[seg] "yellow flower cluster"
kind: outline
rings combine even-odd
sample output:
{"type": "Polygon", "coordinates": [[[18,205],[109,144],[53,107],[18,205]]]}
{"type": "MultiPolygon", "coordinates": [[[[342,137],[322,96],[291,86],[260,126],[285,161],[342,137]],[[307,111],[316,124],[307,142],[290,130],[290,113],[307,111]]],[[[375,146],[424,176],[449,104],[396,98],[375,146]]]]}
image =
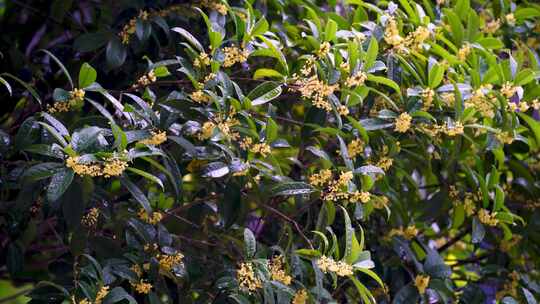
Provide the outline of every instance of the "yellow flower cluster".
{"type": "Polygon", "coordinates": [[[503,252],[509,252],[511,249],[516,247],[522,239],[522,236],[513,234],[511,240],[507,241],[502,240],[499,246],[500,248],[503,252]]]}
{"type": "Polygon", "coordinates": [[[424,294],[428,286],[430,281],[430,277],[427,275],[418,275],[415,277],[415,281],[414,284],[417,288],[419,293],[422,295],[424,294]]]}
{"type": "Polygon", "coordinates": [[[228,10],[227,6],[219,1],[220,0],[202,0],[201,3],[201,5],[210,9],[216,10],[218,13],[224,16],[227,14],[228,10]]]}
{"type": "Polygon", "coordinates": [[[190,94],[190,97],[194,102],[199,103],[201,104],[210,102],[210,100],[211,100],[209,96],[202,91],[204,90],[196,90],[190,94]]]}
{"type": "Polygon", "coordinates": [[[244,262],[246,263],[241,263],[236,276],[239,283],[240,288],[247,290],[250,292],[252,292],[258,289],[262,288],[262,283],[260,279],[256,277],[255,273],[253,269],[253,264],[250,262],[244,262]]]}
{"type": "Polygon", "coordinates": [[[507,24],[511,26],[514,26],[516,22],[516,19],[514,14],[512,13],[508,13],[510,14],[505,15],[505,19],[507,24]]]}
{"type": "Polygon", "coordinates": [[[110,158],[106,160],[103,164],[93,162],[85,163],[79,163],[80,156],[76,156],[72,157],[68,157],[66,161],[66,166],[71,169],[77,174],[83,176],[87,175],[93,177],[104,176],[102,177],[109,178],[113,176],[118,176],[122,174],[128,166],[127,162],[123,160],[116,158],[110,158]]]}
{"type": "Polygon", "coordinates": [[[373,206],[376,209],[381,209],[386,208],[389,204],[390,201],[389,200],[386,196],[374,196],[373,200],[372,198],[373,206]]]}
{"type": "Polygon", "coordinates": [[[180,253],[178,253],[171,255],[163,254],[159,254],[155,257],[158,259],[160,267],[163,271],[167,272],[171,271],[174,267],[181,264],[184,257],[184,255],[180,253]]]}
{"type": "Polygon", "coordinates": [[[284,265],[283,256],[276,256],[269,261],[269,269],[271,277],[272,280],[280,282],[284,284],[285,285],[290,285],[292,280],[292,277],[287,274],[284,268],[284,265]]]}
{"type": "Polygon", "coordinates": [[[271,148],[268,144],[264,143],[265,142],[253,144],[253,141],[251,137],[245,137],[240,143],[240,147],[245,150],[249,150],[251,152],[255,154],[259,154],[263,157],[265,157],[271,154],[271,148]]]}
{"type": "Polygon", "coordinates": [[[500,90],[502,95],[506,97],[507,98],[511,98],[517,92],[520,87],[518,86],[514,86],[511,82],[508,82],[504,83],[500,90]]]}
{"type": "Polygon", "coordinates": [[[200,68],[200,67],[209,66],[210,64],[210,58],[208,54],[203,51],[199,55],[194,61],[193,64],[193,66],[200,68]]]}
{"type": "Polygon", "coordinates": [[[495,135],[495,136],[499,142],[500,142],[503,144],[510,144],[514,141],[514,137],[512,133],[510,132],[500,132],[495,135]]]}
{"type": "Polygon", "coordinates": [[[435,91],[434,90],[430,88],[426,88],[421,92],[421,96],[423,101],[423,105],[422,109],[425,111],[429,109],[432,105],[434,99],[435,93],[435,91]]]}
{"type": "Polygon", "coordinates": [[[359,202],[366,203],[370,201],[371,199],[371,195],[369,192],[363,191],[355,191],[349,195],[349,201],[354,203],[355,202],[359,202]]]}
{"type": "Polygon", "coordinates": [[[249,52],[245,49],[240,49],[240,48],[236,46],[232,46],[230,47],[225,47],[223,50],[225,57],[223,64],[223,67],[230,67],[234,65],[236,63],[241,63],[246,62],[249,56],[249,52]]]}
{"type": "Polygon", "coordinates": [[[295,85],[298,86],[297,90],[301,93],[302,97],[306,98],[311,100],[313,105],[318,108],[323,109],[329,113],[332,109],[331,104],[327,101],[327,97],[333,93],[338,87],[338,84],[330,85],[326,84],[318,79],[317,74],[310,77],[296,81],[295,85]]]}
{"type": "Polygon", "coordinates": [[[387,171],[393,164],[393,159],[387,156],[384,156],[380,158],[376,164],[376,166],[381,168],[382,170],[387,171]]]}
{"type": "Polygon", "coordinates": [[[453,126],[451,126],[447,123],[443,131],[449,136],[452,137],[463,134],[464,132],[464,127],[462,123],[458,121],[456,122],[454,122],[453,126]]]}
{"type": "Polygon", "coordinates": [[[130,36],[135,33],[136,29],[136,24],[138,19],[144,20],[148,20],[149,14],[147,11],[141,10],[139,13],[138,17],[135,17],[129,20],[129,22],[123,26],[122,30],[118,33],[119,38],[120,37],[123,44],[128,44],[130,40],[130,36]]]}
{"type": "Polygon", "coordinates": [[[141,267],[137,264],[135,264],[130,267],[130,269],[134,272],[135,272],[138,277],[141,277],[143,275],[143,271],[141,267]]]}
{"type": "Polygon", "coordinates": [[[239,121],[233,117],[235,114],[233,111],[229,116],[225,118],[223,114],[219,114],[214,118],[215,122],[209,121],[204,123],[198,136],[199,140],[203,140],[211,138],[214,132],[214,129],[217,127],[223,136],[228,139],[233,140],[237,140],[241,135],[237,132],[232,130],[232,126],[233,127],[239,124],[239,121]]]}
{"type": "Polygon", "coordinates": [[[167,140],[167,136],[165,131],[151,131],[151,137],[139,141],[139,143],[147,145],[159,145],[166,141],[167,140]]]}
{"type": "Polygon", "coordinates": [[[339,115],[344,116],[345,116],[349,114],[349,110],[347,106],[341,105],[339,107],[338,105],[337,111],[339,115]]]}
{"type": "Polygon", "coordinates": [[[134,283],[133,282],[131,283],[132,287],[134,287],[137,293],[144,294],[148,294],[151,290],[153,287],[153,285],[147,282],[144,282],[146,281],[142,279],[138,282],[134,283]]]}
{"type": "Polygon", "coordinates": [[[360,139],[353,139],[347,146],[347,150],[349,157],[353,159],[357,156],[361,154],[364,150],[364,142],[360,139]]]}
{"type": "Polygon", "coordinates": [[[320,58],[324,58],[329,53],[331,46],[329,42],[323,42],[320,46],[318,51],[316,53],[317,57],[320,58]]]}
{"type": "Polygon", "coordinates": [[[397,26],[397,23],[394,17],[389,17],[386,23],[384,36],[385,42],[394,47],[398,47],[404,43],[404,38],[400,35],[399,30],[397,26]]]}
{"type": "Polygon", "coordinates": [[[55,113],[59,113],[66,112],[70,111],[71,108],[76,106],[80,104],[84,101],[85,91],[81,89],[76,88],[71,91],[70,90],[69,96],[70,94],[69,100],[65,101],[60,101],[56,102],[52,105],[48,105],[47,111],[52,114],[55,113]]]}
{"type": "Polygon", "coordinates": [[[291,304],[306,304],[308,299],[308,294],[306,290],[304,289],[300,289],[302,290],[297,291],[294,296],[291,302],[291,304]]]}
{"type": "Polygon", "coordinates": [[[103,300],[107,295],[109,292],[109,286],[104,286],[100,288],[100,289],[97,293],[96,298],[94,302],[94,304],[101,304],[103,300]]]}
{"type": "Polygon", "coordinates": [[[343,261],[336,261],[332,258],[325,256],[323,256],[317,260],[317,264],[320,269],[323,273],[333,272],[338,276],[343,276],[341,277],[349,276],[353,275],[353,267],[345,262],[343,261]]]}
{"type": "Polygon", "coordinates": [[[465,61],[470,54],[472,50],[471,44],[467,43],[461,47],[458,51],[458,52],[457,56],[460,61],[465,61]]]}
{"type": "Polygon", "coordinates": [[[328,182],[332,177],[332,171],[328,169],[324,169],[317,173],[314,174],[309,177],[309,183],[313,186],[317,187],[318,186],[322,186],[328,182]]]}
{"type": "Polygon", "coordinates": [[[483,32],[487,34],[493,34],[499,29],[501,25],[501,21],[498,19],[494,19],[489,22],[488,21],[482,29],[483,32]]]}
{"type": "Polygon", "coordinates": [[[404,229],[401,227],[398,229],[391,229],[391,230],[388,235],[390,237],[397,236],[395,235],[401,236],[408,240],[410,240],[417,236],[418,232],[418,230],[414,225],[410,225],[404,229]]]}
{"type": "Polygon", "coordinates": [[[352,87],[359,86],[363,85],[367,78],[367,74],[363,72],[359,72],[347,78],[345,83],[347,87],[352,87]]]}
{"type": "Polygon", "coordinates": [[[535,99],[529,102],[525,101],[518,102],[520,103],[518,104],[517,104],[513,102],[508,103],[508,109],[515,112],[516,111],[525,112],[531,108],[531,107],[536,110],[540,110],[540,101],[537,99],[535,99]]]}
{"type": "Polygon", "coordinates": [[[411,125],[412,118],[408,113],[404,112],[399,115],[395,122],[395,126],[394,130],[401,133],[404,133],[408,131],[411,125]]]}
{"type": "Polygon", "coordinates": [[[400,35],[398,27],[397,22],[394,17],[389,16],[385,28],[385,32],[384,37],[385,41],[399,52],[404,52],[410,49],[416,50],[420,48],[425,41],[432,35],[428,28],[421,26],[415,29],[415,31],[409,33],[405,38],[400,35]]]}
{"type": "Polygon", "coordinates": [[[97,224],[100,213],[98,208],[92,207],[87,214],[82,218],[81,223],[85,226],[89,228],[95,227],[96,223],[97,224]]]}
{"type": "Polygon", "coordinates": [[[499,222],[497,218],[496,220],[496,213],[490,213],[488,210],[484,209],[480,209],[478,212],[478,218],[480,221],[482,223],[489,226],[496,226],[498,223],[499,222]]]}
{"type": "Polygon", "coordinates": [[[152,212],[152,214],[150,215],[143,209],[141,208],[138,212],[137,214],[139,218],[140,219],[145,222],[152,225],[155,225],[160,222],[163,218],[163,217],[162,213],[158,212],[152,212]]]}
{"type": "Polygon", "coordinates": [[[487,90],[491,90],[491,85],[485,85],[474,91],[470,97],[466,100],[464,104],[466,108],[472,107],[473,108],[480,112],[483,116],[492,118],[494,115],[493,102],[497,98],[494,96],[489,96],[483,91],[487,90]]]}
{"type": "Polygon", "coordinates": [[[361,199],[365,199],[367,194],[363,194],[357,191],[352,193],[347,193],[347,186],[349,182],[353,179],[353,171],[342,172],[337,180],[332,180],[332,174],[330,170],[322,170],[319,174],[315,174],[309,177],[310,184],[314,186],[326,186],[324,191],[321,192],[321,198],[324,200],[329,201],[348,200],[352,202],[355,202],[361,199]]]}
{"type": "Polygon", "coordinates": [[[149,85],[152,83],[156,82],[157,78],[155,74],[154,70],[150,70],[149,72],[139,78],[136,83],[131,87],[135,88],[140,87],[144,87],[149,85]]]}

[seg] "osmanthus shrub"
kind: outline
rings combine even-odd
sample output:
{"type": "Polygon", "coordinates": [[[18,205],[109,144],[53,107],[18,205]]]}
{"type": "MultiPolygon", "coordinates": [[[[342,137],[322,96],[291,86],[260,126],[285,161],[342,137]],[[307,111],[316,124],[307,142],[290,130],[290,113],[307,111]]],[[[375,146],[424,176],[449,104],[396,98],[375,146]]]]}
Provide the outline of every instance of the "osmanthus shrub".
{"type": "Polygon", "coordinates": [[[55,1],[55,12],[90,12],[84,31],[63,40],[64,45],[33,52],[34,63],[28,62],[31,79],[9,72],[0,74],[6,100],[18,99],[17,107],[3,119],[1,155],[1,241],[3,278],[32,284],[31,303],[537,303],[540,286],[539,152],[540,148],[539,51],[540,6],[531,1],[424,0],[372,1],[207,1],[173,4],[165,0],[109,5],[87,2],[55,1]]]}

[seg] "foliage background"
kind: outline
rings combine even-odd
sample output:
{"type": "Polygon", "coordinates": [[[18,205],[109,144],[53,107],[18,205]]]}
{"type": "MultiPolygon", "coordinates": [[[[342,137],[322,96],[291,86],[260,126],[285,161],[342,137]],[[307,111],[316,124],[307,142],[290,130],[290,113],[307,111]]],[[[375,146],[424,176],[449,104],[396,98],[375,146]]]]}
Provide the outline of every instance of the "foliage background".
{"type": "Polygon", "coordinates": [[[5,111],[0,120],[0,276],[0,302],[7,303],[20,293],[31,303],[426,303],[536,303],[540,294],[539,275],[538,151],[540,142],[539,66],[540,7],[532,1],[437,0],[347,1],[272,0],[266,1],[15,1],[0,1],[1,97],[5,111]]]}

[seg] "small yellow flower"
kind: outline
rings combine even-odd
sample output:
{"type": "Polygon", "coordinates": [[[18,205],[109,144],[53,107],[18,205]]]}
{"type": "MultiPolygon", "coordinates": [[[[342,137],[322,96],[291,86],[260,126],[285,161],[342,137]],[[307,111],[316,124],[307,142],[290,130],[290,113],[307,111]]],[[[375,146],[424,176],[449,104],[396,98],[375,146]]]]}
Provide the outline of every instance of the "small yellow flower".
{"type": "Polygon", "coordinates": [[[204,91],[200,90],[196,90],[190,94],[190,97],[194,102],[202,104],[203,103],[207,103],[211,100],[210,98],[204,91]]]}
{"type": "Polygon", "coordinates": [[[496,226],[498,223],[499,222],[497,218],[496,217],[496,213],[490,213],[488,210],[484,209],[480,209],[478,212],[478,219],[484,224],[490,226],[496,226]]]}
{"type": "Polygon", "coordinates": [[[139,282],[135,283],[131,283],[131,284],[135,289],[137,293],[144,294],[148,294],[151,290],[153,287],[153,285],[149,283],[148,283],[141,279],[139,282]]]}
{"type": "Polygon", "coordinates": [[[198,67],[210,66],[210,58],[207,53],[204,52],[204,51],[199,54],[199,55],[194,61],[193,66],[198,67]]]}
{"type": "Polygon", "coordinates": [[[317,264],[320,269],[323,273],[333,272],[334,273],[338,276],[349,276],[353,275],[353,267],[350,265],[342,261],[337,262],[333,259],[329,257],[323,256],[317,260],[317,264]]]}
{"type": "Polygon", "coordinates": [[[409,114],[404,112],[400,114],[395,123],[395,128],[394,130],[401,133],[404,133],[408,131],[411,125],[411,122],[412,118],[409,114]]]}
{"type": "Polygon", "coordinates": [[[241,63],[246,62],[249,56],[249,52],[245,49],[241,49],[235,46],[230,46],[232,47],[225,47],[223,50],[225,57],[223,64],[223,67],[230,67],[234,65],[236,63],[241,63]]]}
{"type": "Polygon", "coordinates": [[[134,272],[135,272],[138,277],[142,277],[143,273],[143,271],[141,267],[137,264],[133,264],[135,265],[132,265],[130,269],[134,272]]]}
{"type": "Polygon", "coordinates": [[[96,296],[96,300],[95,298],[94,304],[101,304],[103,300],[107,295],[109,291],[109,286],[104,286],[102,287],[101,287],[96,296]]]}
{"type": "Polygon", "coordinates": [[[364,142],[360,139],[353,139],[347,146],[347,150],[349,157],[353,159],[357,156],[361,154],[364,150],[364,142]]]}
{"type": "Polygon", "coordinates": [[[342,116],[347,116],[349,114],[349,110],[347,106],[341,105],[337,108],[337,110],[338,114],[342,116]]]}
{"type": "Polygon", "coordinates": [[[151,137],[139,141],[139,143],[147,145],[159,145],[166,141],[167,140],[167,136],[165,131],[151,131],[151,137]]]}
{"type": "Polygon", "coordinates": [[[493,34],[499,29],[501,25],[501,21],[499,19],[495,19],[485,24],[482,31],[487,34],[493,34]]]}
{"type": "Polygon", "coordinates": [[[363,72],[359,72],[354,75],[347,78],[345,83],[347,87],[351,88],[356,86],[360,86],[364,84],[364,83],[367,78],[367,74],[363,72]]]}
{"type": "Polygon", "coordinates": [[[318,173],[314,174],[309,177],[309,181],[310,185],[315,186],[313,187],[322,186],[332,179],[332,174],[331,170],[327,169],[323,169],[318,173]]]}
{"type": "Polygon", "coordinates": [[[505,16],[505,19],[508,24],[508,25],[513,26],[515,25],[516,21],[516,19],[513,13],[510,13],[505,16]]]}
{"type": "Polygon", "coordinates": [[[239,283],[239,287],[250,292],[256,291],[258,289],[262,288],[262,283],[260,279],[256,277],[255,273],[253,269],[253,264],[250,262],[244,262],[246,263],[241,263],[236,276],[239,283]]]}
{"type": "Polygon", "coordinates": [[[269,269],[271,277],[272,280],[280,282],[284,284],[285,285],[290,285],[292,280],[292,277],[287,274],[284,268],[283,256],[277,256],[270,260],[269,265],[269,269]]]}
{"type": "Polygon", "coordinates": [[[418,290],[418,291],[421,295],[425,294],[425,292],[428,286],[430,281],[430,277],[426,275],[417,275],[414,283],[418,290]]]}
{"type": "Polygon", "coordinates": [[[260,154],[263,158],[266,157],[271,154],[271,147],[267,144],[263,142],[264,143],[257,143],[251,146],[250,151],[251,152],[256,154],[260,154]]]}
{"type": "Polygon", "coordinates": [[[304,289],[300,289],[302,290],[297,291],[294,296],[292,300],[291,304],[306,304],[308,299],[308,294],[306,290],[304,289]]]}
{"type": "Polygon", "coordinates": [[[152,214],[150,215],[143,209],[141,208],[137,214],[139,218],[140,219],[145,222],[152,225],[156,225],[158,223],[162,220],[163,216],[160,212],[152,212],[152,214]]]}
{"type": "Polygon", "coordinates": [[[173,267],[174,267],[181,264],[184,257],[184,255],[180,253],[178,253],[171,255],[159,254],[155,257],[157,258],[159,262],[160,268],[166,272],[172,271],[173,267]]]}
{"type": "Polygon", "coordinates": [[[317,57],[319,58],[323,58],[329,53],[331,46],[329,42],[323,42],[320,46],[319,50],[316,53],[317,57]]]}
{"type": "Polygon", "coordinates": [[[82,218],[81,223],[88,228],[93,228],[97,224],[100,212],[98,211],[100,210],[94,207],[92,208],[91,208],[89,212],[82,218]]]}

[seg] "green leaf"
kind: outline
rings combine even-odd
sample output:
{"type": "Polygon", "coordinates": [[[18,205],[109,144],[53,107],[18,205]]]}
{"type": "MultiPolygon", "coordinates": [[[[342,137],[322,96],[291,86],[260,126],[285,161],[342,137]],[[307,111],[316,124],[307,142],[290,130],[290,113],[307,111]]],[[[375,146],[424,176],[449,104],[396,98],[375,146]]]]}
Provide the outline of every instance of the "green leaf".
{"type": "Polygon", "coordinates": [[[95,69],[87,63],[83,63],[80,70],[79,75],[79,88],[84,88],[90,85],[96,81],[97,77],[97,73],[95,69]]]}
{"type": "Polygon", "coordinates": [[[491,37],[485,37],[480,39],[476,42],[479,44],[483,47],[487,49],[499,49],[504,47],[504,43],[499,39],[491,37]]]}
{"type": "Polygon", "coordinates": [[[454,13],[454,11],[450,9],[444,9],[444,14],[446,17],[451,29],[452,36],[454,40],[455,45],[462,45],[464,29],[460,19],[456,13],[454,13]]]}
{"type": "Polygon", "coordinates": [[[537,77],[538,73],[528,68],[522,70],[515,76],[514,83],[516,85],[522,86],[527,84],[534,80],[537,77]]]}
{"type": "Polygon", "coordinates": [[[367,80],[370,81],[387,86],[393,89],[400,95],[401,95],[401,91],[399,86],[397,83],[390,79],[385,77],[372,75],[373,74],[368,74],[367,80]]]}
{"type": "Polygon", "coordinates": [[[335,39],[338,26],[336,22],[334,20],[330,19],[327,20],[325,31],[325,41],[331,41],[335,39]]]}
{"type": "Polygon", "coordinates": [[[479,221],[477,217],[474,217],[472,221],[472,243],[479,243],[484,239],[485,233],[485,229],[481,222],[479,221]]]}
{"type": "Polygon", "coordinates": [[[175,27],[171,29],[171,30],[178,33],[184,37],[187,41],[199,51],[202,52],[204,52],[204,48],[200,42],[188,31],[180,27],[175,27]]]}
{"type": "Polygon", "coordinates": [[[309,194],[315,190],[308,184],[301,182],[282,182],[271,189],[271,196],[288,196],[292,195],[309,194]]]}
{"type": "Polygon", "coordinates": [[[127,188],[127,190],[131,193],[134,198],[141,206],[146,212],[150,214],[152,210],[150,203],[148,199],[140,189],[139,187],[126,177],[122,177],[120,180],[122,185],[127,188]]]}
{"type": "Polygon", "coordinates": [[[372,37],[369,44],[368,49],[366,53],[365,64],[365,69],[368,70],[372,67],[376,60],[378,53],[379,46],[378,45],[377,39],[374,37],[372,37]]]}
{"type": "Polygon", "coordinates": [[[40,50],[48,55],[57,63],[68,80],[71,86],[71,88],[74,88],[74,84],[72,79],[67,69],[57,57],[47,50],[43,49],[40,50]]]}
{"type": "Polygon", "coordinates": [[[439,86],[444,76],[444,72],[445,72],[444,68],[440,65],[435,63],[429,71],[428,83],[429,87],[433,89],[439,86]]]}
{"type": "Polygon", "coordinates": [[[64,169],[57,172],[53,175],[47,189],[47,198],[49,202],[53,202],[59,199],[64,193],[71,184],[73,180],[74,176],[74,171],[65,167],[64,169]]]}
{"type": "Polygon", "coordinates": [[[256,240],[254,235],[250,229],[246,228],[244,230],[244,239],[245,251],[247,258],[253,258],[256,252],[256,240]]]}
{"type": "Polygon", "coordinates": [[[139,175],[156,184],[160,186],[162,190],[164,190],[164,186],[161,180],[157,177],[151,174],[139,169],[131,167],[128,167],[127,170],[134,173],[139,175]]]}
{"type": "Polygon", "coordinates": [[[112,304],[121,302],[124,303],[123,301],[127,301],[127,303],[133,304],[137,304],[137,301],[130,295],[121,287],[116,287],[109,291],[103,300],[103,304],[112,304]]]}
{"type": "Polygon", "coordinates": [[[253,37],[260,35],[262,35],[268,31],[269,27],[269,25],[265,18],[264,17],[260,19],[259,19],[255,25],[254,26],[250,34],[253,37]]]}
{"type": "Polygon", "coordinates": [[[266,127],[266,140],[267,142],[271,142],[275,141],[278,137],[278,127],[274,120],[273,119],[269,117],[267,120],[266,127]]]}
{"type": "Polygon", "coordinates": [[[106,57],[107,65],[111,68],[116,68],[120,66],[125,62],[127,55],[127,50],[118,37],[114,37],[109,40],[106,49],[106,57]]]}
{"type": "Polygon", "coordinates": [[[15,76],[9,73],[2,73],[0,76],[8,77],[16,81],[24,87],[26,87],[24,88],[30,92],[30,93],[34,98],[41,106],[42,102],[39,96],[35,90],[28,84],[22,80],[15,76]]]}
{"type": "Polygon", "coordinates": [[[81,35],[76,38],[72,46],[77,50],[81,52],[90,52],[98,49],[106,45],[111,34],[107,32],[98,32],[92,33],[86,33],[81,35]]]}
{"type": "Polygon", "coordinates": [[[154,71],[155,76],[159,78],[169,76],[170,74],[170,73],[167,67],[163,65],[162,65],[155,68],[154,71]]]}
{"type": "Polygon", "coordinates": [[[60,170],[65,168],[63,164],[50,162],[43,163],[37,164],[25,170],[22,176],[22,180],[33,182],[47,178],[52,176],[60,170]]]}
{"type": "Polygon", "coordinates": [[[264,104],[280,96],[282,92],[282,89],[280,84],[273,82],[266,82],[261,84],[249,93],[247,97],[250,99],[253,106],[260,105],[264,104]]]}
{"type": "Polygon", "coordinates": [[[283,79],[284,76],[280,73],[277,71],[273,69],[263,68],[261,68],[256,70],[253,76],[253,79],[259,79],[267,77],[272,78],[276,78],[283,79]]]}

